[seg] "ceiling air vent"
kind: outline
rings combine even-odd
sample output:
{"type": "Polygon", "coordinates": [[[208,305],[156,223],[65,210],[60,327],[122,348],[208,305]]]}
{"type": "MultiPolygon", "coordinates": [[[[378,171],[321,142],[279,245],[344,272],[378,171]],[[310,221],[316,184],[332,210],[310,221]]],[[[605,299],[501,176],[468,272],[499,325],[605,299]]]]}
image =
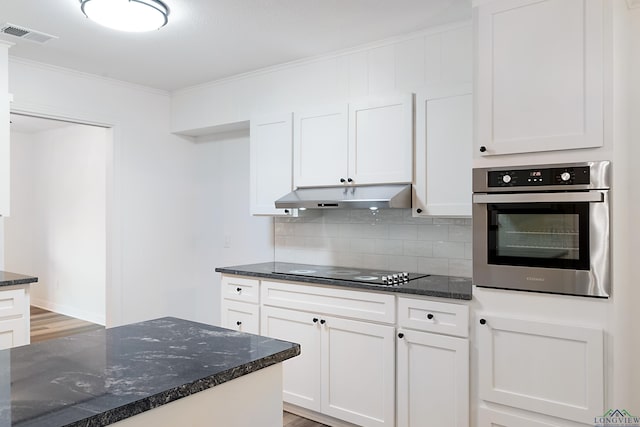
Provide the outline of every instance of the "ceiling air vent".
{"type": "Polygon", "coordinates": [[[4,34],[25,40],[27,40],[41,44],[43,44],[53,39],[57,39],[58,37],[41,32],[16,25],[6,23],[0,27],[0,34],[4,34]]]}

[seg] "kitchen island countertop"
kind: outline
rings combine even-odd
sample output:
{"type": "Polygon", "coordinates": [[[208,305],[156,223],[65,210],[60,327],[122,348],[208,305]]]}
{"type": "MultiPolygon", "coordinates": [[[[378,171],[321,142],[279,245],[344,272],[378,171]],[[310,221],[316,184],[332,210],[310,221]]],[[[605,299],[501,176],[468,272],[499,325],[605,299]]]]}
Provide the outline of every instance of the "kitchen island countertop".
{"type": "Polygon", "coordinates": [[[0,271],[0,287],[9,286],[22,285],[37,282],[38,278],[36,277],[14,273],[6,271],[0,271]]]}
{"type": "Polygon", "coordinates": [[[300,345],[170,317],[153,320],[65,337],[26,346],[0,351],[0,425],[13,427],[102,426],[111,424],[279,363],[300,353],[300,345]]]}
{"type": "Polygon", "coordinates": [[[350,288],[402,294],[410,294],[446,298],[464,300],[472,300],[472,278],[436,275],[428,275],[397,286],[383,286],[361,282],[304,276],[282,273],[288,270],[313,268],[313,265],[278,262],[266,262],[262,263],[215,268],[215,271],[219,273],[277,280],[283,280],[304,283],[334,286],[344,288],[350,288]]]}

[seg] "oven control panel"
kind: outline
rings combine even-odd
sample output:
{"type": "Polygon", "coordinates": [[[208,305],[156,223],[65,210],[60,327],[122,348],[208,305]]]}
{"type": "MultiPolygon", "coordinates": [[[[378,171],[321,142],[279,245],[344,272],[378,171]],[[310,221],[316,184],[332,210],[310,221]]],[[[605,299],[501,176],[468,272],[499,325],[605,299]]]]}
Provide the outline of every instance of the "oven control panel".
{"type": "Polygon", "coordinates": [[[488,171],[488,187],[521,187],[544,186],[555,186],[578,185],[590,184],[590,170],[589,166],[574,167],[543,168],[535,169],[521,169],[494,171],[488,171]]]}

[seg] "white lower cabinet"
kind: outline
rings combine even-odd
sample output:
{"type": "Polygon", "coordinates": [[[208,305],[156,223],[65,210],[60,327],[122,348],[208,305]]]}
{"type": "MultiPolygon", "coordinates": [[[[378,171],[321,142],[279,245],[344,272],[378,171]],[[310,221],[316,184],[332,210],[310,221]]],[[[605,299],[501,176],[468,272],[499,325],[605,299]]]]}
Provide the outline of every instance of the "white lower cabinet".
{"type": "Polygon", "coordinates": [[[462,304],[454,304],[414,298],[398,297],[397,374],[397,427],[469,427],[469,365],[468,316],[469,306],[462,304]]]}
{"type": "Polygon", "coordinates": [[[224,275],[221,281],[221,326],[227,328],[243,332],[256,334],[260,334],[260,307],[259,303],[260,281],[256,279],[224,275]]]}
{"type": "Polygon", "coordinates": [[[480,426],[545,426],[545,419],[549,416],[559,418],[558,424],[567,426],[567,420],[593,425],[594,416],[604,412],[604,335],[602,329],[510,317],[478,314],[477,329],[479,368],[479,395],[483,401],[532,412],[530,424],[515,421],[504,424],[498,420],[509,415],[494,415],[498,422],[488,421],[480,426]],[[545,414],[536,425],[535,413],[545,414]]]}
{"type": "Polygon", "coordinates": [[[293,404],[364,427],[393,426],[395,421],[395,395],[394,391],[395,365],[394,327],[294,310],[266,306],[262,308],[261,320],[262,334],[271,337],[296,342],[301,345],[301,355],[284,363],[283,394],[285,402],[293,404]]]}
{"type": "Polygon", "coordinates": [[[238,331],[256,334],[260,334],[259,321],[259,306],[255,304],[246,303],[228,300],[224,300],[222,306],[222,326],[226,328],[233,329],[238,331]]]}
{"type": "Polygon", "coordinates": [[[469,423],[469,345],[467,339],[408,330],[403,330],[399,335],[397,351],[397,393],[398,427],[467,427],[469,423]]]}
{"type": "Polygon", "coordinates": [[[0,349],[6,349],[18,346],[26,345],[30,343],[30,320],[29,309],[30,305],[29,290],[29,285],[6,287],[0,291],[0,349]]]}

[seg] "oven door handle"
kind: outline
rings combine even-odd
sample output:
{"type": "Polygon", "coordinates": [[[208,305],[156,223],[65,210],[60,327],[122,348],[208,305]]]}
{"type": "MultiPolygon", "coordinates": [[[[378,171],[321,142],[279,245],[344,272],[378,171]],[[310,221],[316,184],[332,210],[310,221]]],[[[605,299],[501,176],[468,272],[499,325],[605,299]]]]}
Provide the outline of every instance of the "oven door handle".
{"type": "Polygon", "coordinates": [[[473,203],[481,204],[494,203],[538,203],[543,202],[551,203],[574,202],[604,202],[604,194],[599,191],[591,191],[587,192],[546,193],[510,194],[473,194],[473,203]]]}

